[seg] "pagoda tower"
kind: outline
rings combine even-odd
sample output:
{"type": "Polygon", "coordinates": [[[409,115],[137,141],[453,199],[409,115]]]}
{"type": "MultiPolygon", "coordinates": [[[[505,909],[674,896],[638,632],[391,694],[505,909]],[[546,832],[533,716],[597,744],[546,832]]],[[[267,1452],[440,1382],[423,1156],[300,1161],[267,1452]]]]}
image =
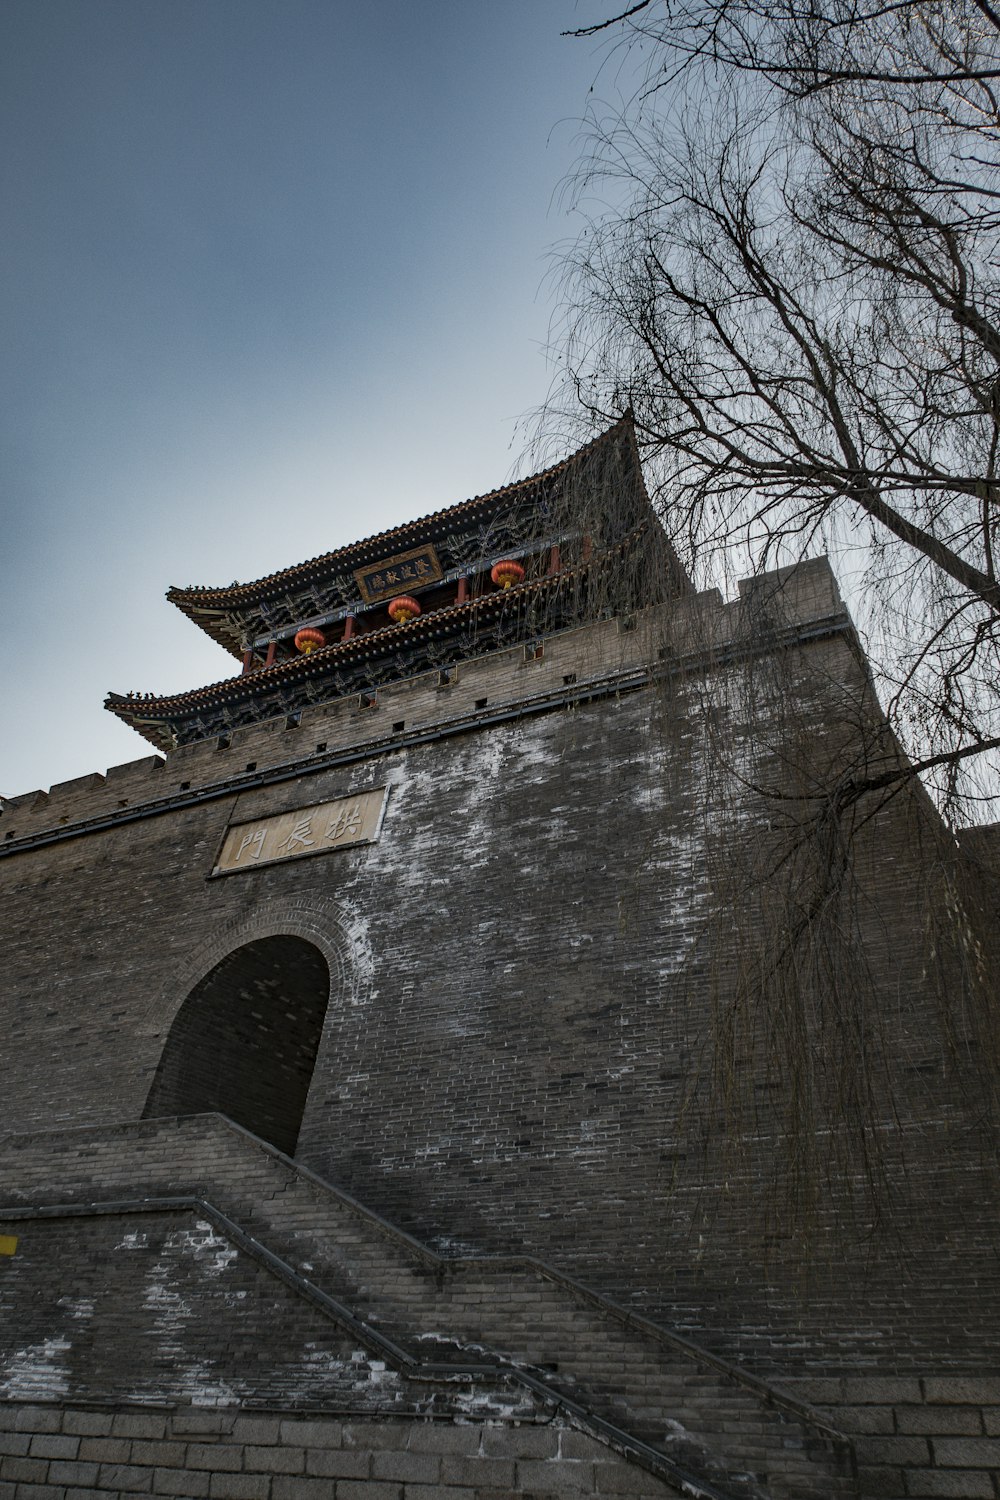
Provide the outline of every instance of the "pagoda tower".
{"type": "Polygon", "coordinates": [[[240,675],[173,697],[110,694],[104,706],[160,750],[167,752],[324,702],[364,694],[373,707],[379,686],[435,670],[446,673],[462,662],[524,641],[539,640],[593,617],[642,608],[691,590],[689,582],[656,520],[645,489],[631,419],[625,417],[573,456],[538,474],[249,583],[220,588],[170,588],[166,598],[241,663],[240,675]]]}

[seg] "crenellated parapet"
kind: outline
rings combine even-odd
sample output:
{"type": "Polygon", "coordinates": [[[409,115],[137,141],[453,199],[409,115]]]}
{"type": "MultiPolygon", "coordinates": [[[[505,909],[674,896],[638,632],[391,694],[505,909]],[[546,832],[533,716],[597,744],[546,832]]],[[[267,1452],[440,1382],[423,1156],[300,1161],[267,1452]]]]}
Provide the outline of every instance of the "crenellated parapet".
{"type": "Polygon", "coordinates": [[[252,722],[186,743],[163,756],[153,755],[4,801],[0,807],[0,859],[43,836],[50,840],[169,811],[186,802],[227,795],[284,776],[308,776],[338,761],[386,756],[429,737],[463,734],[510,718],[552,711],[573,703],[643,687],[666,673],[721,669],[753,651],[770,651],[780,642],[804,644],[836,635],[855,638],[826,558],[742,582],[737,599],[725,603],[717,590],[686,594],[670,603],[573,626],[467,659],[378,683],[365,682],[353,692],[287,709],[281,702],[252,722]]]}

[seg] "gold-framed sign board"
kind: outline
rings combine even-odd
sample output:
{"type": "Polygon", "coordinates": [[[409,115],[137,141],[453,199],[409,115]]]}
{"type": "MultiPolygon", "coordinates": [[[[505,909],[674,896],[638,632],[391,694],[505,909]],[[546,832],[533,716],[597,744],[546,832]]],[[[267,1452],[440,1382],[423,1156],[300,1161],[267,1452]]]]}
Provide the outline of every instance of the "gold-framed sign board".
{"type": "Polygon", "coordinates": [[[340,849],[373,842],[379,837],[389,788],[384,786],[326,802],[229,826],[211,876],[227,875],[288,860],[327,853],[340,849]]]}
{"type": "Polygon", "coordinates": [[[430,543],[368,567],[356,570],[353,574],[364,603],[373,604],[403,592],[421,587],[442,579],[443,569],[435,549],[430,543]]]}

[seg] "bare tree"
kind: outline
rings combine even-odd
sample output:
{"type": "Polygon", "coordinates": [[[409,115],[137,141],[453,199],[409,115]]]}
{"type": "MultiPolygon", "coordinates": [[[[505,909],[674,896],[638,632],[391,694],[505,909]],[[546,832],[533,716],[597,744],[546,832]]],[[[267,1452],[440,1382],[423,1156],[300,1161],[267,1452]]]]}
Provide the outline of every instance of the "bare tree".
{"type": "MultiPolygon", "coordinates": [[[[552,337],[559,373],[546,415],[602,425],[629,407],[666,532],[701,584],[712,585],[830,550],[861,622],[888,726],[871,693],[851,705],[843,739],[823,764],[794,717],[795,693],[780,657],[734,675],[720,719],[718,684],[704,680],[705,722],[715,723],[710,795],[721,814],[718,927],[703,937],[716,1003],[701,1071],[691,1084],[729,1150],[752,1154],[780,1135],[800,1208],[832,1180],[869,1183],[868,1221],[891,1214],[886,1122],[913,1111],[897,1065],[904,1043],[884,1029],[893,1007],[884,976],[869,968],[878,900],[865,876],[888,805],[908,802],[928,873],[908,916],[925,954],[912,969],[929,1050],[918,1066],[971,1068],[967,1089],[986,1117],[997,1110],[995,994],[981,939],[969,926],[955,846],[926,803],[925,784],[953,822],[980,821],[1000,782],[1000,226],[1000,16],[976,0],[856,4],[848,0],[645,0],[579,34],[606,33],[628,89],[615,108],[594,105],[585,126],[585,155],[568,191],[583,228],[557,259],[564,300],[552,337]],[[757,702],[780,705],[748,735],[757,702]]],[[[769,628],[749,610],[749,630],[769,628]]]]}
{"type": "Polygon", "coordinates": [[[853,574],[885,700],[904,742],[934,782],[946,808],[961,819],[992,786],[988,753],[1000,746],[1000,592],[995,563],[1000,497],[1000,176],[998,172],[1000,24],[984,4],[758,5],[752,0],[685,0],[680,6],[639,4],[605,26],[625,28],[624,43],[645,47],[634,94],[618,111],[590,116],[587,156],[572,187],[586,227],[561,262],[566,300],[556,337],[568,392],[597,420],[631,405],[668,529],[702,576],[789,560],[823,540],[853,574]]]}
{"type": "Polygon", "coordinates": [[[958,4],[929,4],[906,0],[826,0],[821,4],[802,4],[792,0],[763,4],[756,0],[641,0],[597,22],[564,34],[580,39],[608,33],[621,45],[645,44],[652,48],[652,60],[645,68],[646,88],[666,87],[691,66],[709,64],[726,72],[758,77],[797,99],[845,83],[915,86],[931,81],[959,86],[970,84],[990,86],[1000,75],[995,58],[977,48],[980,33],[1000,27],[1000,13],[985,0],[959,0],[958,4]]]}

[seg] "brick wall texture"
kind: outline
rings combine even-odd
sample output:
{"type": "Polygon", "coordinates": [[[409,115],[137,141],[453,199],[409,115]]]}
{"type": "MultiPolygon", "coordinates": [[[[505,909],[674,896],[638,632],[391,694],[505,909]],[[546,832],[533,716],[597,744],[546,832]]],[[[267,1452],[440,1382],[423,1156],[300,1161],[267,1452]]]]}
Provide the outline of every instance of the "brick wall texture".
{"type": "Polygon", "coordinates": [[[18,1247],[0,1260],[0,1385],[14,1438],[0,1481],[23,1491],[220,1494],[221,1472],[278,1493],[348,1495],[481,1494],[668,1493],[692,1474],[706,1494],[847,1495],[855,1484],[838,1430],[852,1441],[861,1496],[994,1495],[1000,1447],[995,1152],[981,1109],[996,885],[968,869],[993,866],[988,830],[961,855],[918,788],[899,782],[831,804],[828,791],[898,763],[826,565],[813,563],[725,605],[711,595],[628,621],[605,621],[467,664],[443,687],[434,674],[381,692],[376,710],[332,703],[231,736],[13,800],[0,815],[5,1053],[0,1232],[18,1247]],[[166,1402],[156,1418],[175,1453],[187,1401],[270,1408],[275,1450],[293,1419],[272,1409],[348,1405],[348,1431],[384,1432],[401,1469],[368,1437],[362,1475],[301,1468],[280,1472],[244,1462],[171,1491],[176,1464],[36,1452],[33,1420],[122,1422],[116,1401],[166,1402]],[[381,785],[389,792],[377,842],[212,877],[227,827],[381,785]],[[444,1447],[408,1473],[429,1432],[477,1443],[453,1481],[444,1447]],[[557,1446],[536,1458],[515,1448],[542,1424],[557,1446]],[[514,1446],[493,1456],[491,1432],[514,1446]]]}
{"type": "Polygon", "coordinates": [[[566,1500],[589,1496],[648,1496],[668,1493],[661,1486],[583,1433],[566,1424],[454,1423],[430,1419],[337,1419],[320,1412],[259,1410],[241,1414],[164,1406],[158,1409],[65,1404],[60,1408],[26,1403],[0,1406],[0,1495],[4,1500],[81,1495],[190,1497],[194,1500],[495,1500],[515,1495],[534,1500],[566,1500]]]}

